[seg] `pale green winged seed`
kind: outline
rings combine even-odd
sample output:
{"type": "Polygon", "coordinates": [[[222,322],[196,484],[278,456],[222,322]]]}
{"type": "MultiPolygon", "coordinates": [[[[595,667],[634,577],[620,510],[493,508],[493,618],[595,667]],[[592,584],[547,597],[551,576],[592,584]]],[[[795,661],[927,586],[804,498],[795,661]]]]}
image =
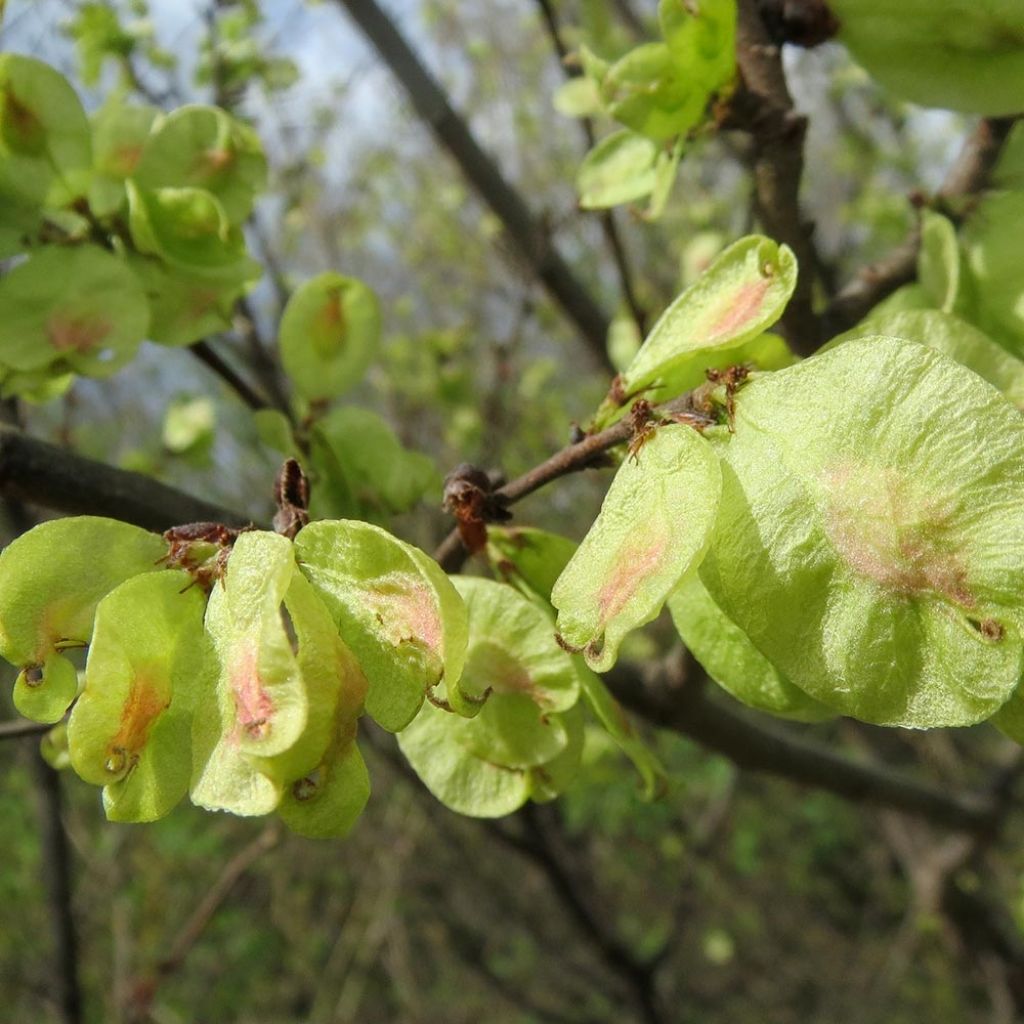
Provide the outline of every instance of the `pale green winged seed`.
{"type": "Polygon", "coordinates": [[[568,647],[582,651],[590,668],[604,672],[614,664],[621,641],[628,633],[655,618],[683,576],[701,561],[715,523],[721,486],[721,474],[715,453],[703,436],[686,426],[661,426],[618,470],[596,520],[554,587],[551,600],[558,613],[558,632],[568,647]]]}
{"type": "Polygon", "coordinates": [[[735,433],[722,443],[723,491],[719,523],[699,575],[716,602],[792,683],[817,700],[845,714],[878,724],[917,727],[966,725],[988,718],[1009,696],[1020,678],[1022,657],[1020,593],[1024,592],[1024,419],[994,388],[948,358],[912,342],[880,337],[852,341],[794,367],[752,381],[736,395],[735,433]]]}
{"type": "Polygon", "coordinates": [[[833,340],[827,347],[860,337],[879,336],[902,338],[923,344],[953,358],[1001,391],[1009,401],[1020,409],[1024,409],[1024,362],[979,329],[957,316],[937,310],[915,310],[904,312],[873,314],[861,324],[833,340]]]}
{"type": "Polygon", "coordinates": [[[833,717],[833,712],[790,683],[754,645],[746,635],[718,606],[695,573],[686,577],[668,601],[673,620],[684,643],[711,678],[736,699],[756,709],[787,718],[811,722],[833,717]]]}
{"type": "Polygon", "coordinates": [[[104,787],[104,806],[109,819],[121,821],[153,821],[167,814],[188,791],[191,768],[191,730],[193,713],[212,701],[215,672],[213,654],[202,628],[206,599],[184,571],[145,573],[124,582],[100,602],[86,670],[85,685],[68,722],[68,741],[72,766],[84,780],[104,787]]]}
{"type": "Polygon", "coordinates": [[[576,182],[582,209],[603,209],[639,199],[650,194],[658,181],[656,166],[660,148],[650,139],[627,129],[623,129],[605,137],[586,155],[579,169],[576,182]]]}
{"type": "MultiPolygon", "coordinates": [[[[101,599],[127,578],[152,571],[167,553],[167,544],[160,536],[116,520],[85,516],[53,520],[39,525],[9,544],[0,555],[0,655],[20,668],[38,668],[60,647],[84,646],[91,638],[96,607],[101,599]]],[[[72,700],[78,687],[72,681],[73,669],[64,657],[48,663],[42,682],[25,695],[24,706],[45,714],[46,722],[60,717],[67,705],[58,713],[53,701],[72,700]]]]}
{"type": "Polygon", "coordinates": [[[473,715],[480,707],[466,701],[458,685],[465,657],[468,628],[465,606],[444,572],[428,556],[378,527],[358,521],[313,522],[298,534],[294,546],[300,567],[330,611],[340,633],[356,657],[369,683],[365,710],[383,727],[396,732],[411,722],[429,690],[444,681],[449,702],[462,713],[473,715]]]}
{"type": "MultiPolygon", "coordinates": [[[[674,301],[658,320],[631,364],[622,375],[622,386],[627,395],[654,387],[679,371],[680,367],[697,354],[712,349],[738,346],[760,335],[780,317],[795,287],[797,270],[795,258],[790,250],[762,236],[749,236],[733,244],[718,256],[701,276],[674,301]]],[[[654,392],[658,401],[672,396],[666,388],[654,392]]]]}
{"type": "Polygon", "coordinates": [[[376,354],[380,336],[380,312],[375,294],[361,281],[333,272],[325,272],[299,286],[288,301],[280,323],[279,340],[282,362],[289,377],[303,396],[312,401],[337,397],[358,383],[376,354]]]}
{"type": "Polygon", "coordinates": [[[304,733],[308,715],[308,701],[305,683],[280,611],[295,571],[291,543],[280,535],[259,531],[242,533],[234,544],[224,578],[213,587],[206,614],[206,628],[216,651],[218,668],[216,708],[194,718],[191,800],[200,806],[246,815],[270,813],[277,805],[283,792],[283,780],[267,774],[265,760],[288,752],[304,733]]]}
{"type": "Polygon", "coordinates": [[[345,746],[332,753],[320,768],[314,781],[301,780],[286,791],[277,810],[287,827],[298,834],[311,838],[337,838],[348,834],[362,812],[370,795],[370,778],[357,744],[352,740],[345,746]]]}

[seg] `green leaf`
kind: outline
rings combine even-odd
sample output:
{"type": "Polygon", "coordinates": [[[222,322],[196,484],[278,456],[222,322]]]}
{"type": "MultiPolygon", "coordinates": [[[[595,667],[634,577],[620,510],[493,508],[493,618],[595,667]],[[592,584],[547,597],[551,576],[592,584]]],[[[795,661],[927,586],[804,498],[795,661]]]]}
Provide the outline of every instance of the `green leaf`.
{"type": "Polygon", "coordinates": [[[296,457],[299,450],[288,417],[281,411],[274,409],[261,409],[253,412],[253,420],[258,437],[263,444],[275,451],[288,457],[296,457]]]}
{"type": "Polygon", "coordinates": [[[924,105],[992,116],[1010,115],[1024,111],[1024,27],[1019,0],[995,0],[982,4],[954,5],[926,0],[902,0],[897,12],[878,0],[831,0],[829,5],[841,23],[838,39],[847,46],[856,60],[880,83],[899,97],[924,105]]]}
{"type": "Polygon", "coordinates": [[[716,603],[789,680],[819,702],[871,723],[919,728],[970,724],[988,718],[1010,695],[1022,675],[1021,596],[1024,580],[1024,419],[993,387],[950,359],[911,341],[878,338],[851,341],[799,365],[751,381],[736,396],[735,433],[723,444],[723,492],[718,526],[699,575],[716,603]]]}
{"type": "Polygon", "coordinates": [[[999,390],[1018,408],[1024,409],[1024,363],[975,327],[956,316],[936,310],[920,310],[890,314],[872,315],[859,326],[831,341],[828,347],[854,338],[879,335],[902,338],[920,343],[945,354],[972,370],[999,390]]]}
{"type": "Polygon", "coordinates": [[[680,137],[670,151],[660,151],[655,164],[655,179],[648,208],[643,212],[644,220],[657,221],[663,214],[675,183],[684,145],[680,137]]]}
{"type": "Polygon", "coordinates": [[[696,574],[690,574],[668,600],[668,606],[681,638],[711,678],[737,700],[759,710],[783,717],[812,722],[832,717],[832,712],[792,684],[760,653],[747,636],[716,604],[696,574]]]}
{"type": "Polygon", "coordinates": [[[64,647],[84,646],[91,638],[96,606],[102,598],[126,579],[152,570],[167,553],[167,543],[159,536],[118,521],[93,517],[77,517],[43,522],[8,545],[0,556],[0,655],[22,669],[43,669],[42,678],[24,698],[35,706],[51,704],[41,721],[60,719],[77,690],[73,667],[65,658],[53,659],[55,652],[64,647]]]}
{"type": "Polygon", "coordinates": [[[672,425],[659,428],[637,453],[620,466],[597,519],[554,587],[551,600],[558,612],[558,631],[566,645],[583,653],[590,668],[604,672],[615,663],[620,642],[629,632],[654,619],[683,576],[701,561],[714,526],[721,486],[719,463],[709,443],[690,427],[672,425]]]}
{"type": "Polygon", "coordinates": [[[202,453],[207,455],[213,442],[216,423],[216,409],[210,398],[179,395],[170,402],[165,413],[162,432],[162,443],[169,452],[179,455],[202,453]]]}
{"type": "Polygon", "coordinates": [[[659,154],[657,143],[626,128],[603,138],[584,158],[577,176],[577,187],[580,197],[580,205],[585,209],[602,209],[638,199],[650,194],[657,181],[655,167],[659,154]]]}
{"type": "Polygon", "coordinates": [[[92,161],[90,129],[85,112],[72,87],[61,74],[41,61],[21,54],[0,54],[0,204],[62,206],[87,192],[92,161]]]}
{"type": "Polygon", "coordinates": [[[640,330],[635,319],[628,309],[620,308],[609,324],[606,347],[610,359],[616,370],[621,372],[626,369],[635,356],[641,344],[640,330]]]}
{"type": "Polygon", "coordinates": [[[584,74],[567,80],[555,93],[553,101],[554,109],[564,116],[577,118],[592,117],[602,113],[603,107],[598,86],[594,79],[584,74]]]}
{"type": "Polygon", "coordinates": [[[554,585],[577,549],[576,543],[566,537],[531,527],[505,527],[490,525],[487,532],[487,556],[495,573],[527,596],[536,595],[549,605],[554,585]]]}
{"type": "Polygon", "coordinates": [[[602,81],[601,97],[610,115],[633,131],[659,142],[687,132],[702,120],[709,96],[700,83],[687,77],[686,70],[677,63],[668,46],[662,43],[642,44],[625,55],[610,68],[602,81]]]}
{"type": "Polygon", "coordinates": [[[351,517],[369,519],[383,519],[409,510],[430,490],[440,496],[441,483],[440,474],[428,456],[405,448],[386,421],[373,411],[349,406],[333,410],[315,422],[312,432],[311,461],[317,476],[312,491],[311,515],[315,518],[351,517]],[[345,478],[342,482],[334,479],[339,473],[345,478]]]}
{"type": "Polygon", "coordinates": [[[248,257],[244,236],[239,228],[231,224],[220,202],[210,193],[202,189],[188,187],[147,190],[140,188],[133,179],[128,181],[129,223],[133,242],[143,254],[157,255],[170,266],[192,277],[217,282],[222,286],[252,281],[258,278],[262,272],[260,265],[248,257]]]}
{"type": "Polygon", "coordinates": [[[191,800],[200,806],[246,815],[270,813],[280,801],[286,780],[271,776],[269,759],[290,751],[306,730],[309,707],[306,686],[282,616],[282,606],[295,570],[291,543],[280,535],[259,531],[242,533],[234,544],[224,578],[214,586],[207,609],[206,628],[214,644],[218,662],[217,709],[195,717],[191,800]]]}
{"type": "Polygon", "coordinates": [[[428,690],[445,681],[448,701],[461,713],[474,714],[480,707],[467,700],[458,685],[465,659],[468,627],[464,603],[440,567],[419,550],[369,523],[343,520],[311,523],[299,533],[294,544],[300,567],[330,611],[340,633],[357,658],[370,684],[365,709],[382,727],[395,732],[405,727],[413,719],[428,690]]]}
{"type": "Polygon", "coordinates": [[[964,250],[973,281],[978,326],[1017,355],[1024,358],[1024,272],[1021,268],[1019,226],[1024,218],[1024,192],[988,193],[975,209],[963,231],[964,250]]]}
{"type": "Polygon", "coordinates": [[[152,106],[129,105],[116,98],[111,98],[92,119],[92,134],[94,158],[94,174],[90,185],[89,204],[93,214],[101,218],[116,213],[127,201],[125,182],[134,172],[153,123],[160,111],[152,106]]]}
{"type": "Polygon", "coordinates": [[[129,264],[141,283],[149,302],[151,319],[149,337],[151,341],[170,346],[184,346],[230,328],[236,299],[245,291],[245,281],[228,282],[188,274],[167,265],[162,259],[131,253],[128,258],[129,264]]]}
{"type": "Polygon", "coordinates": [[[119,821],[153,821],[167,814],[188,791],[191,771],[191,731],[193,712],[212,700],[215,674],[212,653],[203,631],[205,597],[184,571],[144,573],[123,583],[99,602],[82,693],[75,705],[68,724],[69,749],[74,770],[87,781],[104,787],[104,805],[108,818],[119,821]]]}
{"type": "Polygon", "coordinates": [[[658,13],[660,28],[673,58],[685,71],[687,75],[696,80],[711,94],[728,85],[735,73],[736,27],[737,17],[736,0],[659,0],[658,13]]]}
{"type": "Polygon", "coordinates": [[[328,271],[299,286],[290,298],[281,319],[279,343],[284,368],[299,392],[311,401],[336,397],[359,382],[376,353],[380,334],[380,316],[376,296],[361,281],[328,271]]]}
{"type": "Polygon", "coordinates": [[[620,749],[631,761],[639,774],[642,786],[642,795],[645,800],[653,799],[664,790],[666,783],[665,771],[655,755],[639,735],[619,703],[608,690],[602,679],[582,664],[577,664],[582,694],[589,708],[620,749]]]}
{"type": "Polygon", "coordinates": [[[143,150],[134,176],[139,188],[153,190],[169,187],[202,189],[216,196],[231,224],[243,223],[251,212],[254,198],[266,185],[267,165],[258,137],[251,129],[217,107],[188,105],[162,117],[154,126],[143,150]]]}
{"type": "Polygon", "coordinates": [[[923,210],[921,217],[921,244],[917,262],[918,280],[936,308],[948,313],[953,312],[960,292],[960,251],[955,228],[948,218],[929,210],[923,210]]]}
{"type": "Polygon", "coordinates": [[[0,280],[0,363],[12,370],[31,373],[59,363],[62,373],[69,369],[92,376],[107,376],[120,368],[134,356],[148,328],[149,307],[138,279],[124,261],[95,245],[69,247],[48,246],[36,251],[0,280]]]}
{"type": "MultiPolygon", "coordinates": [[[[631,365],[621,377],[626,393],[634,393],[653,386],[679,371],[682,364],[698,353],[717,348],[735,347],[760,335],[780,317],[795,287],[797,270],[795,258],[789,248],[757,235],[739,240],[720,254],[700,278],[674,301],[657,321],[631,365]]],[[[659,401],[672,397],[672,393],[662,388],[657,395],[659,401]]]]}

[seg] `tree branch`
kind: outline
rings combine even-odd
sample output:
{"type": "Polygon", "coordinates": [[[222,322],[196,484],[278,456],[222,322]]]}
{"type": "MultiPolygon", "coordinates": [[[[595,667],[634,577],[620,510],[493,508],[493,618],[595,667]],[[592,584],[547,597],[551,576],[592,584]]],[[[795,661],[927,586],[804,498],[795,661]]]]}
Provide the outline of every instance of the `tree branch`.
{"type": "Polygon", "coordinates": [[[224,381],[250,409],[256,411],[271,408],[271,403],[261,395],[224,360],[214,349],[208,341],[203,340],[194,343],[189,347],[191,352],[216,375],[224,381]]]}
{"type": "Polygon", "coordinates": [[[348,12],[405,89],[415,109],[497,217],[532,271],[574,324],[599,364],[606,370],[612,369],[606,349],[608,316],[568,266],[547,230],[535,219],[521,195],[506,180],[492,158],[484,152],[464,121],[455,111],[443,90],[386,14],[374,0],[337,0],[348,12]]]}
{"type": "Polygon", "coordinates": [[[762,771],[833,793],[856,802],[869,802],[893,808],[948,828],[982,834],[995,828],[1005,807],[989,795],[957,794],[916,780],[876,763],[850,758],[832,748],[803,739],[791,731],[762,721],[754,722],[744,714],[708,697],[703,672],[691,657],[680,652],[667,666],[659,666],[645,679],[639,671],[625,667],[615,668],[604,679],[623,704],[657,727],[675,730],[722,754],[747,771],[762,771]]]}
{"type": "MultiPolygon", "coordinates": [[[[826,336],[831,337],[854,326],[876,305],[901,286],[914,280],[920,241],[919,230],[916,225],[906,240],[884,258],[863,268],[834,298],[823,315],[826,336]]],[[[985,188],[1016,118],[991,118],[982,120],[967,138],[935,198],[937,205],[955,205],[958,201],[974,196],[985,188]]],[[[963,211],[951,211],[962,216],[963,211]]]]}
{"type": "Polygon", "coordinates": [[[232,525],[244,525],[248,520],[238,514],[193,497],[144,475],[119,469],[75,454],[70,451],[31,437],[13,427],[0,424],[0,491],[9,497],[57,511],[113,517],[152,530],[161,531],[174,525],[198,521],[217,521],[232,525]]]}
{"type": "MultiPolygon", "coordinates": [[[[607,209],[600,212],[599,218],[606,243],[618,276],[623,299],[641,335],[645,335],[647,331],[647,314],[637,297],[627,253],[612,209],[607,209]]],[[[569,53],[561,39],[560,28],[552,0],[536,0],[542,20],[561,68],[568,80],[581,76],[581,69],[568,64],[569,53]]],[[[588,151],[596,144],[596,135],[591,117],[584,116],[578,120],[588,151]]]]}
{"type": "Polygon", "coordinates": [[[753,138],[752,166],[755,212],[769,235],[793,249],[800,269],[794,294],[781,318],[781,326],[792,347],[803,356],[813,353],[823,341],[820,322],[813,308],[814,285],[821,264],[812,239],[812,226],[804,220],[798,201],[803,168],[803,146],[808,120],[797,114],[787,85],[779,47],[771,41],[754,0],[738,0],[737,59],[743,83],[732,100],[729,125],[746,128],[753,138]]]}
{"type": "Polygon", "coordinates": [[[0,740],[14,739],[39,736],[47,732],[54,727],[53,724],[40,723],[24,719],[0,722],[0,740]]]}
{"type": "Polygon", "coordinates": [[[71,852],[62,818],[63,806],[60,775],[44,761],[37,750],[32,755],[40,800],[40,838],[42,870],[45,881],[55,947],[52,972],[52,982],[59,1005],[60,1021],[64,1024],[80,1024],[84,1019],[79,976],[79,946],[74,917],[71,869],[71,852]]]}

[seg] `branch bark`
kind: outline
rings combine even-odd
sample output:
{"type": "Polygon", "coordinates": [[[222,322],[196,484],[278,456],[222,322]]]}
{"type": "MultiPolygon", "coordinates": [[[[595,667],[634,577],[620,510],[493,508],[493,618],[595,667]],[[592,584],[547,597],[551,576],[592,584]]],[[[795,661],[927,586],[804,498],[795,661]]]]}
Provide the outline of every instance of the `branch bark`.
{"type": "Polygon", "coordinates": [[[613,370],[606,349],[608,315],[566,263],[548,232],[533,215],[525,201],[504,177],[495,162],[481,147],[465,122],[455,111],[448,97],[403,36],[375,0],[337,0],[348,12],[402,85],[417,113],[456,162],[481,197],[501,221],[508,235],[534,274],[574,324],[596,360],[605,370],[613,370]]]}
{"type": "MultiPolygon", "coordinates": [[[[831,337],[854,326],[877,304],[901,286],[914,280],[920,241],[919,230],[915,227],[906,240],[884,258],[863,268],[834,298],[824,313],[823,319],[826,337],[831,337]]],[[[960,201],[975,195],[985,188],[1016,118],[988,118],[982,120],[966,139],[941,188],[935,197],[936,205],[954,206],[960,201]]]]}
{"type": "Polygon", "coordinates": [[[0,492],[9,497],[57,511],[113,517],[152,530],[161,531],[174,525],[198,521],[218,521],[233,525],[244,525],[248,520],[235,513],[191,496],[143,475],[118,469],[31,437],[8,425],[0,424],[0,492]]]}
{"type": "Polygon", "coordinates": [[[812,239],[812,227],[803,217],[798,199],[803,170],[803,147],[808,121],[796,113],[783,68],[780,48],[774,44],[765,28],[755,0],[740,0],[738,7],[737,59],[743,83],[733,100],[730,124],[745,128],[753,139],[752,167],[755,211],[769,236],[790,246],[796,255],[800,270],[795,290],[780,323],[791,346],[802,355],[812,354],[824,339],[813,305],[814,285],[819,272],[820,261],[812,239]]]}

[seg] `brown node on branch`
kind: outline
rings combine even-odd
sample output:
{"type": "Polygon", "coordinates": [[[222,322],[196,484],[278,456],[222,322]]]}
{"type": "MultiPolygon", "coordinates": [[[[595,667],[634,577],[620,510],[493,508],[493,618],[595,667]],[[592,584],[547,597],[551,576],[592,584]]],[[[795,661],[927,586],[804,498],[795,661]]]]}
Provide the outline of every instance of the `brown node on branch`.
{"type": "Polygon", "coordinates": [[[450,472],[445,480],[443,507],[455,517],[460,537],[465,547],[472,555],[486,546],[486,523],[509,521],[512,516],[508,508],[508,498],[494,491],[494,483],[485,471],[464,462],[450,472]]]}
{"type": "Polygon", "coordinates": [[[757,5],[767,32],[774,43],[778,45],[789,43],[806,48],[813,48],[833,38],[840,28],[840,21],[824,0],[758,0],[757,5]]]}
{"type": "Polygon", "coordinates": [[[638,462],[638,455],[642,447],[655,433],[658,425],[666,421],[655,412],[650,402],[640,397],[631,405],[630,414],[631,438],[628,447],[628,455],[634,462],[638,462]]]}
{"type": "Polygon", "coordinates": [[[274,531],[292,540],[309,521],[309,483],[298,461],[290,457],[283,464],[275,479],[274,490],[274,498],[277,508],[272,524],[274,531]]]}
{"type": "Polygon", "coordinates": [[[228,557],[235,541],[241,533],[256,529],[252,525],[236,528],[215,522],[198,522],[173,527],[165,531],[162,536],[168,543],[168,552],[158,561],[169,568],[183,569],[193,577],[193,585],[198,585],[208,593],[217,579],[222,579],[226,571],[228,557]]]}

